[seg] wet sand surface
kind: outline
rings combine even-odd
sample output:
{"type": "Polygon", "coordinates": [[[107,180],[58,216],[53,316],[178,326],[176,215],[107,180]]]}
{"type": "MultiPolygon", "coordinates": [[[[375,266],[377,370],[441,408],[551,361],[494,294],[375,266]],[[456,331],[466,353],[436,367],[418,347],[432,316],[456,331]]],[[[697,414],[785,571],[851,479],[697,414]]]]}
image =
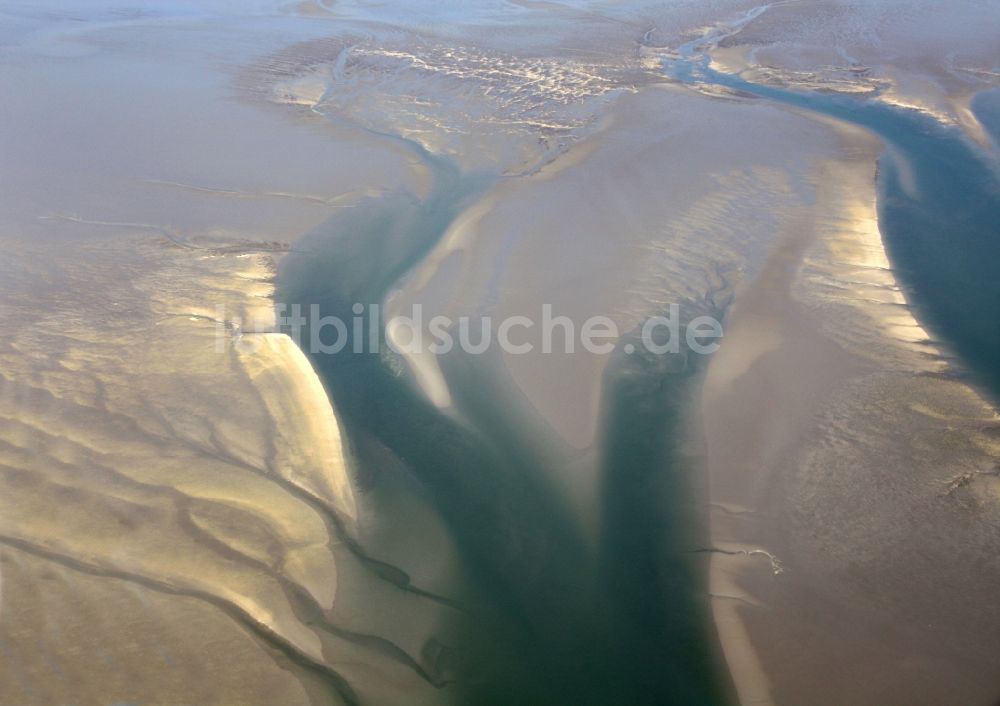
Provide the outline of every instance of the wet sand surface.
{"type": "Polygon", "coordinates": [[[747,71],[738,78],[709,71],[707,80],[834,118],[846,148],[838,159],[824,163],[811,229],[798,228],[732,310],[726,346],[713,361],[706,380],[704,404],[713,508],[712,532],[715,549],[711,582],[716,620],[739,693],[745,703],[993,703],[998,692],[995,682],[980,675],[997,673],[997,657],[983,648],[1000,625],[990,597],[998,573],[994,516],[997,494],[996,331],[987,313],[1000,307],[993,274],[984,264],[996,261],[998,197],[995,157],[959,133],[960,120],[930,121],[925,113],[804,91],[814,87],[792,83],[791,90],[747,71]],[[975,259],[954,277],[953,256],[975,259]]]}
{"type": "MultiPolygon", "coordinates": [[[[977,225],[986,249],[922,276],[884,233],[887,178],[920,209],[936,203],[920,195],[920,170],[871,131],[766,91],[808,91],[910,109],[996,173],[996,12],[970,1],[945,11],[916,3],[592,3],[373,4],[215,2],[128,7],[106,2],[7,4],[0,36],[0,323],[0,702],[14,704],[671,704],[992,704],[999,695],[993,589],[1000,577],[1000,436],[989,380],[997,373],[988,340],[962,337],[997,308],[989,281],[990,191],[977,176],[979,220],[927,210],[943,224],[977,225]],[[430,316],[539,317],[542,303],[580,326],[589,315],[609,316],[624,334],[610,354],[309,354],[278,324],[283,305],[299,303],[350,319],[352,304],[381,304],[384,320],[418,305],[430,316]],[[685,322],[705,313],[725,320],[723,346],[713,357],[628,355],[642,322],[674,304],[685,322]],[[734,81],[678,81],[671,67],[698,57],[734,81]],[[942,298],[940,286],[963,276],[962,287],[942,298]],[[954,328],[954,313],[978,315],[954,328]]],[[[945,233],[921,257],[949,251],[945,233]]]]}

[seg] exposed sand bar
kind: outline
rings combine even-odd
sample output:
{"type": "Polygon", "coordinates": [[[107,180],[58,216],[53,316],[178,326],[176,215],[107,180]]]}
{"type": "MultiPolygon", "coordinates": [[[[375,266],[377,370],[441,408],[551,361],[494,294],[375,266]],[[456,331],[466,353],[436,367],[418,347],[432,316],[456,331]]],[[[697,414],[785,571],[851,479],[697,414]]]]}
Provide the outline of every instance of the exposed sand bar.
{"type": "Polygon", "coordinates": [[[1,633],[10,650],[0,664],[0,701],[7,703],[165,703],[245,704],[380,703],[436,703],[446,693],[422,651],[433,635],[445,642],[454,610],[409,586],[409,573],[426,587],[445,591],[443,556],[407,573],[390,564],[398,555],[380,551],[381,565],[365,556],[357,543],[374,535],[373,511],[358,500],[353,470],[331,404],[305,356],[285,336],[263,335],[259,349],[235,345],[233,322],[273,330],[275,259],[299,235],[364,194],[419,186],[421,176],[407,169],[406,155],[360,131],[348,135],[321,121],[251,105],[236,89],[237,64],[323,30],[277,17],[221,21],[210,12],[165,9],[166,17],[153,14],[136,22],[67,20],[35,30],[39,18],[24,13],[4,50],[3,200],[0,204],[0,317],[5,335],[0,350],[0,469],[4,488],[1,633]]]}
{"type": "MultiPolygon", "coordinates": [[[[973,676],[997,670],[997,660],[981,646],[1000,619],[987,597],[999,571],[994,535],[986,528],[970,529],[968,512],[996,512],[997,411],[967,384],[941,374],[961,371],[961,365],[917,323],[886,256],[877,223],[874,167],[881,145],[858,128],[831,123],[842,136],[844,150],[818,167],[820,188],[811,220],[798,226],[733,308],[724,349],[714,359],[706,379],[704,403],[711,483],[713,547],[761,547],[781,560],[781,572],[745,554],[713,553],[711,581],[718,629],[742,703],[883,703],[888,693],[909,703],[988,703],[996,697],[995,686],[973,676]],[[962,563],[971,542],[976,560],[962,563]]],[[[902,187],[913,195],[920,175],[912,173],[902,187]]]]}
{"type": "Polygon", "coordinates": [[[249,377],[258,389],[275,425],[286,439],[278,456],[273,461],[279,473],[290,475],[288,479],[329,503],[334,510],[346,519],[356,520],[357,511],[341,433],[327,394],[305,355],[292,339],[283,334],[257,334],[253,340],[243,340],[240,347],[250,349],[240,360],[249,377]]]}
{"type": "Polygon", "coordinates": [[[873,222],[872,144],[849,135],[850,154],[868,156],[824,164],[826,178],[803,256],[801,245],[775,263],[737,303],[727,330],[727,345],[715,358],[707,376],[704,402],[711,482],[713,546],[761,547],[779,557],[784,570],[776,575],[766,561],[738,555],[713,554],[711,583],[718,627],[743,703],[881,703],[885,693],[902,694],[907,703],[946,703],[961,689],[961,702],[988,703],[996,688],[974,676],[997,668],[994,656],[980,647],[998,620],[988,596],[997,575],[992,534],[974,520],[996,504],[995,480],[989,474],[998,457],[996,412],[964,383],[935,376],[947,363],[928,354],[933,348],[898,301],[901,296],[879,261],[877,233],[864,224],[873,222]],[[841,222],[847,200],[870,215],[852,225],[841,222]],[[961,560],[972,548],[976,560],[961,560]],[[874,287],[872,297],[859,287],[874,287]]]}

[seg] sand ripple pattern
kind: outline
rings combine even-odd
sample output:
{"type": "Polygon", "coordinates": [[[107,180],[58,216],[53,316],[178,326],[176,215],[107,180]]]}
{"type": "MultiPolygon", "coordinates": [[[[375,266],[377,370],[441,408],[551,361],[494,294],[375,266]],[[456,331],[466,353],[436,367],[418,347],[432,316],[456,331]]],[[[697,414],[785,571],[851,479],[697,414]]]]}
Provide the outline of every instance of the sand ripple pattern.
{"type": "MultiPolygon", "coordinates": [[[[304,354],[286,335],[266,334],[255,348],[236,346],[233,331],[205,302],[205,292],[234,315],[268,312],[273,266],[270,253],[225,253],[224,242],[185,249],[145,230],[113,225],[121,239],[99,248],[74,244],[53,261],[26,252],[12,253],[25,272],[54,281],[44,313],[26,311],[14,280],[0,318],[11,335],[0,348],[0,540],[7,606],[0,638],[13,642],[37,630],[40,649],[0,663],[6,703],[51,703],[63,693],[63,682],[42,677],[63,670],[74,675],[74,694],[91,702],[146,693],[150,699],[212,700],[211,689],[251,704],[267,693],[279,703],[306,703],[309,692],[345,703],[398,701],[395,689],[412,696],[412,703],[435,703],[446,683],[434,661],[454,607],[409,585],[406,574],[367,557],[358,545],[360,511],[335,413],[304,354]],[[242,655],[243,668],[227,667],[218,683],[177,679],[221,658],[216,650],[242,655]],[[107,666],[86,672],[64,652],[66,645],[95,644],[107,666]],[[30,587],[46,577],[65,587],[63,605],[48,604],[59,591],[32,597],[30,587]],[[166,664],[187,666],[167,670],[148,660],[153,641],[166,664]],[[211,631],[211,645],[196,637],[202,629],[211,631]],[[101,296],[83,282],[102,282],[101,296]],[[73,641],[60,636],[87,632],[73,641]],[[32,326],[17,326],[32,314],[32,326]]],[[[54,227],[80,228],[79,222],[63,221],[54,227]]]]}

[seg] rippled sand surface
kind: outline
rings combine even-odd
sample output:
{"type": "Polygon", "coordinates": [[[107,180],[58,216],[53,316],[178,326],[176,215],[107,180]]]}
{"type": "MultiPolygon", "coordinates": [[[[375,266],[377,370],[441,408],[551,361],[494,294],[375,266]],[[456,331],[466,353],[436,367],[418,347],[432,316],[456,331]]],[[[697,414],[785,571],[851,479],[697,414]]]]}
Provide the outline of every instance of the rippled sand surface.
{"type": "Polygon", "coordinates": [[[998,697],[994,587],[1000,579],[1000,421],[989,391],[975,385],[947,342],[930,333],[883,247],[874,185],[881,142],[858,127],[719,86],[678,84],[663,65],[702,51],[713,68],[762,85],[836,93],[914,109],[958,131],[995,163],[996,11],[968,1],[947,9],[925,2],[678,3],[558,2],[445,3],[289,2],[45,2],[0,7],[0,678],[0,704],[374,704],[782,704],[990,704],[998,697]],[[575,321],[608,315],[625,335],[614,354],[396,356],[346,367],[302,350],[277,322],[282,296],[334,306],[353,301],[451,316],[538,316],[542,303],[575,321]],[[644,320],[674,303],[686,322],[703,313],[723,317],[727,333],[716,356],[687,362],[631,360],[620,351],[644,320]]]}

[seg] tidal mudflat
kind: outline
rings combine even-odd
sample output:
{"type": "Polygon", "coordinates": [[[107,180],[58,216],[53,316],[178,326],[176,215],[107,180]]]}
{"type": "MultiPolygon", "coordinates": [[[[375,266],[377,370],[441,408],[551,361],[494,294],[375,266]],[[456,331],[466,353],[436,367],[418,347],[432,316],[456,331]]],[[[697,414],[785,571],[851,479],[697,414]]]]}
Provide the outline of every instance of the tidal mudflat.
{"type": "Polygon", "coordinates": [[[128,2],[43,0],[0,8],[0,323],[0,704],[53,704],[692,705],[993,704],[1000,695],[1000,612],[993,595],[1000,580],[999,221],[997,9],[978,2],[532,2],[128,2]],[[478,340],[516,321],[516,346],[405,347],[389,322],[421,311],[407,335],[441,333],[434,320],[477,321],[478,340]],[[647,323],[660,317],[687,331],[703,316],[723,325],[714,354],[644,348],[647,323]],[[599,316],[606,347],[581,347],[578,335],[599,316]],[[333,319],[365,346],[330,346],[333,319]],[[557,351],[548,350],[542,309],[559,319],[557,351]],[[288,312],[310,312],[304,330],[288,312]]]}

